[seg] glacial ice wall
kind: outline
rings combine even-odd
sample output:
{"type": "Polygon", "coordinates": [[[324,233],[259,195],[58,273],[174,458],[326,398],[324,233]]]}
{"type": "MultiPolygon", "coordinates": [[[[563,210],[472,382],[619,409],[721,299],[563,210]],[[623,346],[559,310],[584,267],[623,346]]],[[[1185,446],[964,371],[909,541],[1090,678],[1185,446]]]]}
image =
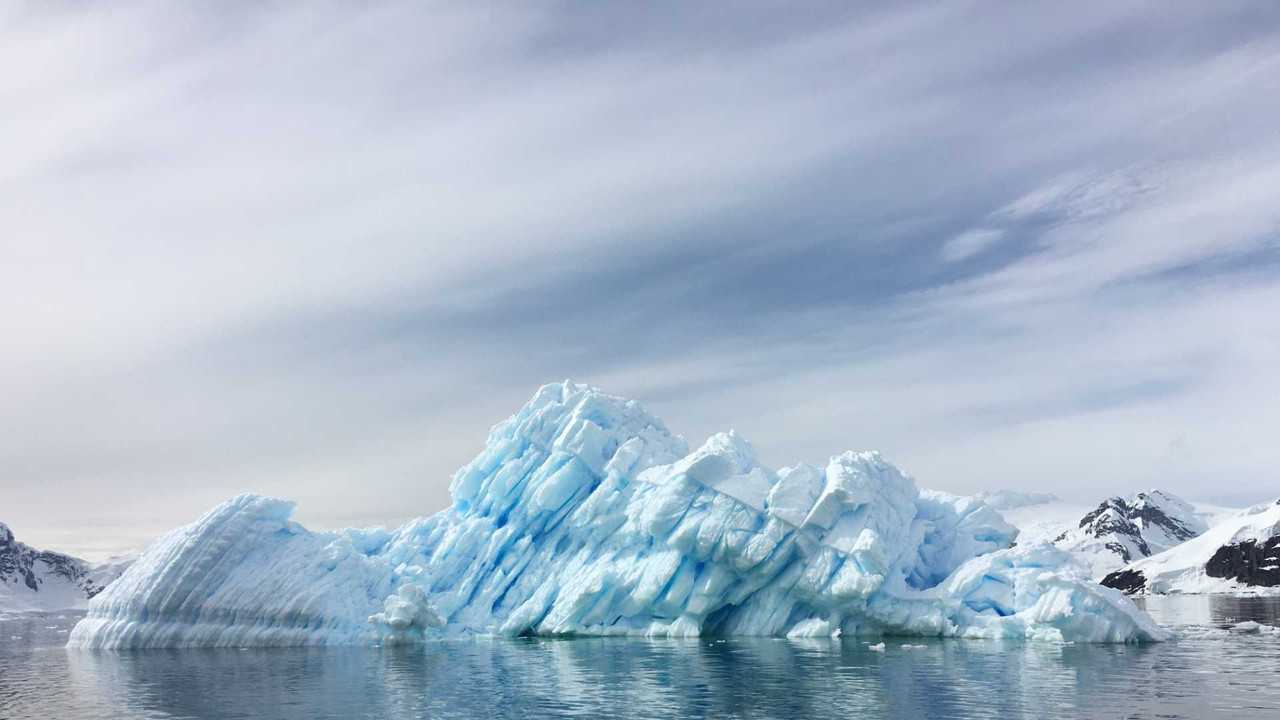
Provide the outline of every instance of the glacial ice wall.
{"type": "Polygon", "coordinates": [[[917,488],[912,480],[875,453],[843,453],[821,468],[804,464],[774,472],[759,464],[750,445],[734,432],[716,434],[694,451],[636,403],[566,382],[544,386],[520,412],[492,429],[484,450],[453,477],[451,508],[393,530],[310,532],[289,520],[291,503],[250,495],[239,496],[155,543],[126,574],[91,603],[89,614],[71,633],[73,647],[129,647],[416,642],[436,636],[554,634],[685,636],[708,634],[815,636],[886,634],[1122,642],[1160,640],[1165,633],[1119,592],[1097,586],[1067,554],[1048,546],[1012,547],[1017,531],[982,502],[917,488]]]}

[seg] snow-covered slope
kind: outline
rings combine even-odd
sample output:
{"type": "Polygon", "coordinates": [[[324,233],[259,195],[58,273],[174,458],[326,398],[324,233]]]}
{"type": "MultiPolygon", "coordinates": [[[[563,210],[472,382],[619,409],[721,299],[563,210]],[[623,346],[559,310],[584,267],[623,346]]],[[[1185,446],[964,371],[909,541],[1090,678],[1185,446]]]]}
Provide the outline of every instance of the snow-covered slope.
{"type": "Polygon", "coordinates": [[[1089,564],[1095,577],[1101,577],[1131,561],[1158,553],[1205,532],[1208,526],[1191,504],[1167,492],[1153,490],[1128,497],[1111,497],[1080,519],[1079,526],[1054,539],[1057,546],[1082,558],[1089,564]]]}
{"type": "Polygon", "coordinates": [[[1198,537],[1108,574],[1102,583],[1133,593],[1280,593],[1280,501],[1249,508],[1218,523],[1198,537]]]}
{"type": "Polygon", "coordinates": [[[1049,542],[1070,553],[1088,566],[1093,577],[1100,578],[1132,561],[1164,551],[1204,532],[1213,522],[1238,511],[1191,503],[1165,491],[1150,490],[1127,497],[1112,497],[1093,507],[1057,500],[1037,503],[1034,495],[1003,491],[986,495],[1005,505],[1001,510],[1002,515],[1020,530],[1019,544],[1049,542]]]}
{"type": "Polygon", "coordinates": [[[17,540],[7,525],[0,523],[0,611],[21,611],[77,609],[86,607],[89,599],[124,572],[129,561],[125,560],[94,566],[83,560],[59,553],[37,550],[17,540]]]}
{"type": "Polygon", "coordinates": [[[1030,506],[1040,506],[1060,502],[1059,498],[1051,493],[1022,492],[1005,489],[1001,490],[980,492],[973,496],[986,504],[1000,511],[1012,510],[1030,506]]]}
{"type": "Polygon", "coordinates": [[[999,510],[1002,516],[1019,530],[1018,544],[1052,543],[1065,532],[1077,527],[1081,518],[1091,510],[1092,506],[1061,500],[1056,500],[1049,502],[1028,504],[999,510]]]}
{"type": "Polygon", "coordinates": [[[568,382],[543,387],[523,409],[491,431],[485,449],[453,477],[452,508],[394,530],[310,532],[290,520],[291,503],[250,495],[237,497],[157,542],[116,582],[97,598],[71,635],[70,645],[92,647],[407,642],[442,634],[637,634],[667,636],[730,634],[812,636],[845,633],[1120,641],[1161,640],[1165,633],[1118,591],[1097,586],[1066,553],[1047,546],[1010,547],[1016,531],[980,501],[924,490],[875,453],[843,453],[822,467],[800,465],[774,472],[758,464],[751,446],[734,432],[716,434],[694,452],[636,403],[568,382]]]}

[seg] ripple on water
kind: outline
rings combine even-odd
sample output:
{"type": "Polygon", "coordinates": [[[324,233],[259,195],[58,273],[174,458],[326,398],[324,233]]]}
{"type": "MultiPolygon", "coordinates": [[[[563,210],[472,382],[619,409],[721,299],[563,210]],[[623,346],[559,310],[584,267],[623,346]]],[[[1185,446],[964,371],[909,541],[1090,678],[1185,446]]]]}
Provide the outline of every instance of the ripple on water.
{"type": "Polygon", "coordinates": [[[93,720],[108,718],[303,718],[528,717],[1029,718],[1153,717],[1188,718],[1280,717],[1280,695],[1270,670],[1280,666],[1280,635],[1236,629],[1241,621],[1280,626],[1280,599],[1153,598],[1142,601],[1158,620],[1179,627],[1179,641],[1148,646],[1062,645],[886,638],[882,653],[871,650],[866,640],[820,641],[725,639],[651,642],[625,639],[491,640],[440,643],[421,648],[334,648],[195,650],[117,653],[66,650],[62,646],[74,616],[50,625],[54,618],[36,615],[0,618],[0,699],[0,717],[93,720]]]}

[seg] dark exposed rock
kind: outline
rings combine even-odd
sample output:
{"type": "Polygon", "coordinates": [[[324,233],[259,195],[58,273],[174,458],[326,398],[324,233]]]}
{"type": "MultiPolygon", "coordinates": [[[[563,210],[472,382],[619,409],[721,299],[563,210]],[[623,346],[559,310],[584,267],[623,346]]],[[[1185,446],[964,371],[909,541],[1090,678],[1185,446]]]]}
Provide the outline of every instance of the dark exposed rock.
{"type": "Polygon", "coordinates": [[[1117,496],[1108,499],[1081,519],[1078,526],[1098,538],[1111,532],[1140,535],[1140,527],[1160,527],[1172,538],[1178,541],[1185,541],[1199,534],[1187,524],[1185,520],[1168,515],[1154,498],[1146,493],[1138,493],[1132,501],[1117,496]]]}
{"type": "Polygon", "coordinates": [[[1105,576],[1101,582],[1103,586],[1114,588],[1129,594],[1133,594],[1143,591],[1146,586],[1146,579],[1141,571],[1129,569],[1121,569],[1105,576]]]}
{"type": "MultiPolygon", "coordinates": [[[[1191,509],[1182,501],[1159,490],[1151,493],[1138,493],[1130,499],[1119,497],[1109,498],[1080,520],[1079,527],[1084,535],[1106,541],[1104,547],[1116,554],[1126,563],[1149,556],[1169,546],[1180,543],[1197,536],[1203,528],[1192,527],[1191,523],[1198,522],[1190,516],[1184,518],[1169,514],[1170,509],[1176,512],[1191,509]],[[1158,546],[1154,547],[1148,542],[1153,537],[1158,546]]],[[[1065,533],[1054,542],[1064,540],[1069,533],[1065,533]]]]}
{"type": "Polygon", "coordinates": [[[85,593],[86,598],[91,598],[103,589],[91,576],[89,564],[82,560],[56,552],[38,550],[16,540],[13,534],[7,526],[0,522],[0,582],[19,583],[38,593],[48,577],[57,577],[77,586],[85,593]]]}
{"type": "MultiPolygon", "coordinates": [[[[1132,559],[1129,549],[1123,544],[1116,542],[1108,542],[1104,546],[1121,557],[1123,561],[1129,563],[1132,559]]],[[[1139,539],[1138,543],[1140,552],[1145,556],[1151,555],[1149,548],[1143,540],[1139,539]]]]}
{"type": "MultiPolygon", "coordinates": [[[[1280,587],[1280,513],[1270,503],[1245,509],[1218,521],[1212,537],[1201,537],[1151,560],[1139,560],[1104,577],[1101,584],[1128,592],[1169,593],[1197,593],[1232,592],[1253,587],[1280,587]]],[[[1198,522],[1198,516],[1190,515],[1192,522],[1198,522]]],[[[1178,506],[1169,504],[1176,513],[1178,506]]]]}
{"type": "Polygon", "coordinates": [[[1280,536],[1274,536],[1264,541],[1249,540],[1219,547],[1206,564],[1205,569],[1206,574],[1212,577],[1233,579],[1238,582],[1249,585],[1270,587],[1280,585],[1280,536]]]}
{"type": "Polygon", "coordinates": [[[1144,493],[1137,493],[1138,502],[1131,506],[1128,516],[1130,520],[1139,521],[1146,527],[1161,527],[1172,538],[1180,542],[1196,537],[1199,533],[1188,526],[1184,520],[1169,515],[1155,503],[1149,501],[1149,496],[1144,493]]]}

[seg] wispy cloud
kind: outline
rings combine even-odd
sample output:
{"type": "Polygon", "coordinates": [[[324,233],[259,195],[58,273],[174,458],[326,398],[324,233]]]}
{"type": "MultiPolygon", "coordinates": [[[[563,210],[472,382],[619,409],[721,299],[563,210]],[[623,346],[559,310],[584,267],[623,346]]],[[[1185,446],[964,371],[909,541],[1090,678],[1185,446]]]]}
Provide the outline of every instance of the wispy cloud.
{"type": "Polygon", "coordinates": [[[999,241],[1004,235],[1004,230],[989,228],[976,228],[962,233],[947,241],[942,247],[941,256],[946,262],[955,262],[969,258],[986,250],[999,241]]]}
{"type": "Polygon", "coordinates": [[[538,383],[569,376],[642,398],[690,437],[736,425],[776,464],[818,459],[848,447],[880,447],[929,485],[960,490],[1012,486],[1086,496],[1155,483],[1194,496],[1223,492],[1205,479],[1229,473],[1242,500],[1274,492],[1273,396],[1280,345],[1270,315],[1280,306],[1275,188],[1280,186],[1280,27],[1273,9],[1112,3],[1005,7],[913,4],[881,8],[736,6],[733,14],[672,9],[399,3],[207,7],[137,4],[10,7],[0,23],[0,282],[6,301],[0,307],[0,481],[4,518],[25,536],[71,547],[75,529],[113,508],[100,550],[176,524],[232,492],[251,489],[299,498],[309,522],[390,522],[443,507],[450,473],[478,449],[488,426],[518,406],[538,383]]]}

